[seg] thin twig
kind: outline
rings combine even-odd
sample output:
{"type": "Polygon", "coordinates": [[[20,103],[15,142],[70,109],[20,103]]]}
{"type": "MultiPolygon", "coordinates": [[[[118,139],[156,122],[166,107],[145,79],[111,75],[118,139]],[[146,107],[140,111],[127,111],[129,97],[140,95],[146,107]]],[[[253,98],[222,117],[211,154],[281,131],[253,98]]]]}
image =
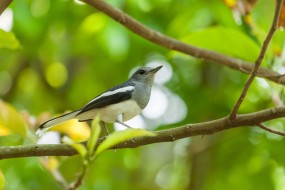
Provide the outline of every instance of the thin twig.
{"type": "Polygon", "coordinates": [[[0,16],[9,5],[13,0],[0,0],[0,16]]]}
{"type": "Polygon", "coordinates": [[[49,171],[58,184],[62,186],[64,189],[68,189],[68,184],[58,169],[59,168],[53,168],[49,167],[48,160],[49,158],[44,157],[44,158],[40,160],[42,165],[44,166],[47,171],[49,171]]]}
{"type": "Polygon", "coordinates": [[[266,38],[263,43],[262,48],[258,57],[256,61],[253,69],[246,83],[245,84],[241,94],[233,108],[229,118],[231,120],[235,119],[238,111],[247,93],[249,88],[253,81],[261,64],[265,54],[268,46],[272,38],[275,31],[277,30],[278,26],[278,22],[280,15],[283,2],[283,0],[278,0],[277,4],[276,2],[276,7],[273,21],[270,29],[268,33],[266,38]]]}
{"type": "Polygon", "coordinates": [[[285,132],[280,131],[269,128],[264,125],[265,124],[260,123],[258,124],[257,125],[257,126],[271,133],[283,136],[285,136],[285,132]]]}
{"type": "Polygon", "coordinates": [[[51,173],[56,182],[60,185],[65,189],[69,188],[68,187],[68,184],[65,179],[61,173],[58,169],[54,169],[56,170],[50,170],[51,173]]]}
{"type": "MultiPolygon", "coordinates": [[[[248,114],[242,114],[237,117],[232,123],[227,123],[228,117],[221,118],[216,120],[193,124],[189,124],[182,126],[174,128],[163,130],[158,131],[154,132],[158,135],[151,137],[147,137],[133,138],[133,140],[129,140],[115,146],[111,149],[134,148],[140,146],[156,143],[169,142],[175,141],[184,138],[200,135],[204,135],[216,133],[224,130],[228,130],[229,128],[233,128],[245,126],[252,127],[259,123],[265,122],[273,119],[285,117],[285,105],[280,107],[276,107],[256,112],[248,114]]],[[[50,144],[42,145],[33,145],[11,146],[0,147],[0,159],[15,158],[24,157],[47,156],[71,156],[77,154],[76,150],[65,144],[50,144]]],[[[98,144],[102,142],[105,138],[100,138],[98,144]]]]}
{"type": "MultiPolygon", "coordinates": [[[[254,67],[253,63],[221,54],[217,52],[205,49],[196,47],[167,36],[161,33],[155,31],[147,27],[141,23],[125,13],[113,7],[105,2],[101,0],[81,0],[101,11],[136,34],[147,40],[163,47],[181,52],[190,55],[194,57],[203,59],[217,64],[221,64],[230,68],[236,70],[240,71],[244,73],[251,73],[254,67]]],[[[274,71],[264,68],[260,67],[257,71],[257,76],[262,77],[275,82],[279,84],[285,84],[285,76],[278,73],[274,71]]]]}
{"type": "Polygon", "coordinates": [[[82,168],[82,170],[80,174],[76,180],[74,184],[69,187],[69,190],[75,190],[81,186],[83,179],[86,174],[87,170],[87,164],[84,164],[82,168]]]}

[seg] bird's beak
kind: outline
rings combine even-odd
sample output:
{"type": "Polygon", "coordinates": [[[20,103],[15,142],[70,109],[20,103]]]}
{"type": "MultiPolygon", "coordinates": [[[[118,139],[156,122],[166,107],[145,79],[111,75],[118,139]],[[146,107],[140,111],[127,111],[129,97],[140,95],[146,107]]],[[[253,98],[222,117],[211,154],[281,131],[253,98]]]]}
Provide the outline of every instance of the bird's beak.
{"type": "Polygon", "coordinates": [[[155,73],[163,67],[164,66],[159,66],[151,70],[152,73],[155,73]]]}

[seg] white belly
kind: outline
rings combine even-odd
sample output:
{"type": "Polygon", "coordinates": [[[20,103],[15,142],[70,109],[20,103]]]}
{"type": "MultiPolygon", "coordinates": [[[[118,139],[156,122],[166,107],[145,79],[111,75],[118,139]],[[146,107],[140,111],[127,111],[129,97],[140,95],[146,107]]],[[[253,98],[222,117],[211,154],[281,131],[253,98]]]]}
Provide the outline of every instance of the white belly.
{"type": "Polygon", "coordinates": [[[89,120],[94,118],[97,116],[99,116],[102,121],[109,123],[114,123],[116,120],[118,115],[121,114],[122,114],[123,120],[124,121],[130,120],[131,119],[140,113],[141,113],[142,110],[134,100],[127,100],[120,103],[110,105],[103,108],[93,109],[78,115],[76,118],[83,121],[85,120],[89,120]]]}

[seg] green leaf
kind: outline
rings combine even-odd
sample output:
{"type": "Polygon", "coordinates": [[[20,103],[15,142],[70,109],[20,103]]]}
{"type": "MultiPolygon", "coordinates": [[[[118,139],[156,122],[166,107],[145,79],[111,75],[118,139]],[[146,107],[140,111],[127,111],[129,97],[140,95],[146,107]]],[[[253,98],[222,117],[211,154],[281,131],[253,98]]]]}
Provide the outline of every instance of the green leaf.
{"type": "Polygon", "coordinates": [[[87,150],[85,146],[79,143],[74,142],[73,140],[66,136],[64,136],[62,140],[64,143],[70,146],[76,150],[81,156],[84,160],[87,154],[87,150]]]}
{"type": "Polygon", "coordinates": [[[17,49],[21,46],[20,45],[19,41],[18,41],[13,33],[7,32],[1,29],[0,30],[0,48],[17,49]]]}
{"type": "Polygon", "coordinates": [[[0,171],[0,189],[4,189],[2,190],[6,189],[5,177],[4,176],[1,170],[0,171]]]}
{"type": "Polygon", "coordinates": [[[92,122],[92,124],[91,133],[89,138],[87,142],[87,145],[89,156],[93,157],[92,156],[94,153],[96,144],[98,139],[101,132],[101,128],[99,124],[100,119],[98,118],[100,117],[96,117],[92,122]]]}
{"type": "Polygon", "coordinates": [[[13,146],[22,145],[24,141],[24,140],[21,136],[14,134],[10,135],[4,136],[0,136],[0,146],[13,146]]]}
{"type": "Polygon", "coordinates": [[[142,129],[129,129],[122,131],[118,131],[108,136],[106,140],[105,140],[99,145],[95,155],[99,155],[101,153],[105,150],[110,148],[117,144],[118,144],[132,138],[143,136],[153,136],[157,135],[153,132],[142,129]]]}
{"type": "Polygon", "coordinates": [[[208,49],[232,56],[244,59],[250,61],[254,61],[258,57],[260,49],[260,45],[249,36],[236,29],[222,27],[220,26],[216,27],[206,28],[206,29],[193,32],[181,39],[183,41],[199,47],[208,49]]]}

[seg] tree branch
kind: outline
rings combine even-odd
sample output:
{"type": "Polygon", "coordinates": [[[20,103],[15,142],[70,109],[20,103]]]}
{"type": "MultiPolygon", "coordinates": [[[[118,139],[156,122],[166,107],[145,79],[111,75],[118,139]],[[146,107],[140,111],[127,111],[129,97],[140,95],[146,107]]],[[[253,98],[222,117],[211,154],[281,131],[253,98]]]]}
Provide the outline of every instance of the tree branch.
{"type": "Polygon", "coordinates": [[[4,11],[9,5],[13,0],[1,0],[0,3],[0,16],[4,11]]]}
{"type": "MultiPolygon", "coordinates": [[[[193,136],[211,134],[215,133],[232,128],[247,126],[251,127],[259,124],[266,121],[278,118],[285,117],[285,106],[280,107],[276,107],[252,113],[246,114],[238,115],[236,119],[231,122],[228,122],[228,117],[224,117],[216,120],[200,123],[194,124],[189,124],[175,128],[157,131],[156,132],[157,136],[149,137],[145,137],[135,138],[131,140],[126,141],[112,148],[118,149],[127,148],[134,148],[140,146],[156,143],[167,142],[171,142],[176,140],[193,136]]],[[[12,146],[0,147],[0,159],[24,157],[47,156],[71,156],[77,154],[75,150],[67,145],[63,144],[48,144],[44,145],[32,145],[12,146]]],[[[98,143],[101,143],[105,138],[101,138],[98,143]]]]}
{"type": "Polygon", "coordinates": [[[262,48],[258,57],[256,61],[253,69],[246,83],[245,84],[241,94],[233,108],[231,113],[229,117],[230,120],[232,120],[236,118],[236,115],[247,93],[249,89],[249,88],[253,81],[261,64],[265,54],[268,46],[272,38],[275,31],[277,30],[278,26],[278,22],[280,15],[283,2],[283,0],[278,0],[278,3],[277,1],[276,6],[274,18],[270,29],[263,43],[262,48]]]}
{"type": "MultiPolygon", "coordinates": [[[[203,59],[214,63],[221,64],[230,68],[240,71],[244,73],[251,73],[254,67],[253,63],[227,56],[217,52],[201,48],[196,47],[189,44],[184,43],[175,39],[162,34],[151,29],[145,26],[141,23],[128,15],[117,9],[111,6],[105,2],[101,0],[81,0],[97,9],[103,12],[136,34],[147,40],[163,47],[181,52],[190,55],[194,57],[203,59]]],[[[280,84],[285,84],[285,75],[282,75],[274,71],[264,68],[259,68],[257,71],[257,76],[262,77],[280,84]]]]}
{"type": "Polygon", "coordinates": [[[257,126],[271,133],[276,134],[281,136],[285,136],[285,132],[280,131],[269,128],[264,125],[265,124],[259,123],[261,124],[257,124],[257,126]]]}

